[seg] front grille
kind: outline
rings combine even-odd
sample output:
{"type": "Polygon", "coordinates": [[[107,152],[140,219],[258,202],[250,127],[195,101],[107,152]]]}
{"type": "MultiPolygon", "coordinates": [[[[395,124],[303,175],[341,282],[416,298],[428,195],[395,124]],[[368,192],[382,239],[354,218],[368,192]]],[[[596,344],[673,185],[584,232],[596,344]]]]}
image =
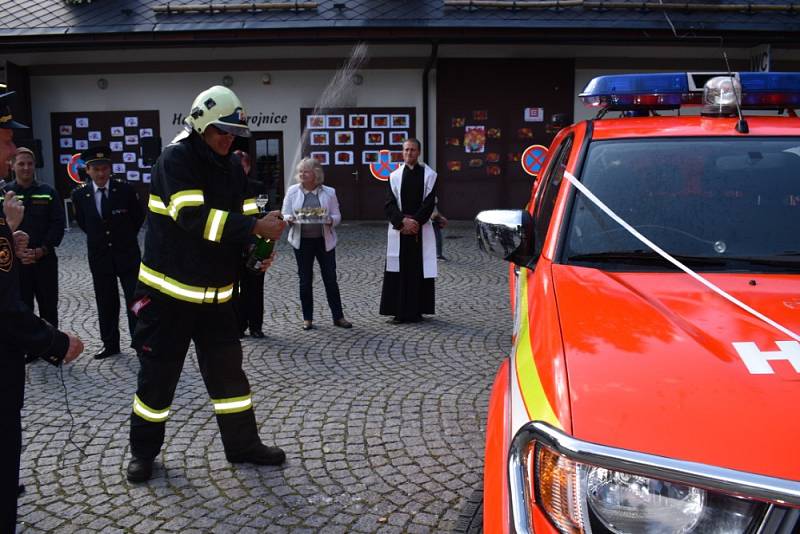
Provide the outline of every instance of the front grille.
{"type": "Polygon", "coordinates": [[[766,514],[763,522],[756,534],[800,534],[800,509],[793,509],[783,508],[776,506],[771,506],[766,514]]]}

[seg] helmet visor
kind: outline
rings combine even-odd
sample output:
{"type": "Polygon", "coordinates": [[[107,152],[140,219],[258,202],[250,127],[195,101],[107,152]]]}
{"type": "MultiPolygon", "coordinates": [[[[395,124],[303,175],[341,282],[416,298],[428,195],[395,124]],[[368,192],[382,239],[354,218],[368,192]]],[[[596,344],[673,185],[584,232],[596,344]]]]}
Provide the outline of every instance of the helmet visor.
{"type": "Polygon", "coordinates": [[[219,121],[215,121],[210,124],[222,131],[233,135],[246,138],[251,137],[251,133],[249,129],[246,125],[236,124],[232,124],[219,121]]]}

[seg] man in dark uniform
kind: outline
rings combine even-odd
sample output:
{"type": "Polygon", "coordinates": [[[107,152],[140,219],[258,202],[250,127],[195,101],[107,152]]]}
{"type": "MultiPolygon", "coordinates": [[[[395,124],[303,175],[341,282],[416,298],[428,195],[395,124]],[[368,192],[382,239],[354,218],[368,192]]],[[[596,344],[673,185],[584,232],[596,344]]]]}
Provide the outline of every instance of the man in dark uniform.
{"type": "Polygon", "coordinates": [[[58,262],[55,249],[61,242],[64,234],[65,220],[63,205],[60,197],[52,186],[37,181],[35,177],[35,154],[27,148],[18,148],[13,161],[15,180],[8,189],[15,192],[17,197],[25,206],[25,214],[20,229],[29,235],[29,247],[20,256],[22,267],[20,272],[22,300],[33,310],[34,296],[38,307],[39,316],[54,326],[58,327],[58,262]]]}
{"type": "Polygon", "coordinates": [[[389,224],[387,239],[387,258],[379,311],[380,315],[394,315],[389,323],[421,322],[423,314],[433,314],[435,310],[435,289],[434,282],[437,275],[435,234],[430,219],[436,204],[436,189],[437,173],[427,165],[419,160],[420,144],[417,139],[407,139],[403,145],[404,164],[391,173],[388,183],[385,211],[389,224]]]}
{"type": "MultiPolygon", "coordinates": [[[[264,285],[265,273],[261,271],[255,272],[247,268],[243,261],[239,270],[238,282],[234,292],[234,307],[237,315],[240,337],[244,337],[246,330],[249,326],[250,335],[255,338],[265,338],[262,328],[264,313],[264,285]]],[[[263,182],[249,178],[251,169],[251,159],[248,153],[237,149],[234,153],[240,160],[245,175],[248,179],[247,196],[252,197],[252,201],[256,203],[256,198],[266,193],[263,182]]],[[[255,243],[256,237],[252,236],[250,242],[245,248],[245,257],[255,243]]],[[[260,212],[255,214],[260,217],[260,212]]]]}
{"type": "Polygon", "coordinates": [[[190,342],[194,342],[200,369],[216,415],[227,459],[232,463],[247,462],[263,465],[278,465],[284,462],[285,454],[280,448],[265,446],[260,439],[253,409],[249,384],[242,368],[242,354],[236,317],[231,300],[243,249],[254,233],[274,240],[280,237],[285,224],[274,211],[259,219],[246,215],[257,211],[254,201],[246,199],[246,181],[240,161],[229,153],[235,136],[250,136],[246,116],[238,97],[226,87],[214,86],[198,95],[192,105],[184,132],[165,148],[153,168],[145,245],[133,310],[138,315],[133,344],[139,355],[140,367],[131,420],[131,460],[127,469],[128,481],[142,482],[151,478],[153,463],[163,444],[166,420],[190,342]]]}
{"type": "Polygon", "coordinates": [[[120,352],[119,314],[120,310],[118,283],[118,277],[123,289],[130,335],[134,334],[136,318],[130,309],[133,299],[141,256],[137,236],[144,220],[144,214],[137,194],[133,187],[123,181],[111,180],[112,170],[109,147],[94,145],[81,153],[91,182],[72,192],[72,200],[77,224],[87,235],[88,259],[94,287],[103,349],[93,357],[99,360],[120,352]]]}
{"type": "MultiPolygon", "coordinates": [[[[19,470],[21,447],[21,409],[23,404],[25,377],[24,354],[30,354],[44,359],[56,365],[74,360],[84,348],[77,337],[59,332],[56,328],[34,315],[21,299],[19,280],[20,262],[15,256],[29,248],[28,236],[23,232],[16,230],[23,220],[24,208],[13,192],[6,192],[0,207],[0,407],[2,411],[0,418],[0,434],[4,441],[3,454],[0,454],[0,532],[14,533],[16,526],[16,510],[19,487],[19,470]]],[[[13,93],[0,94],[0,179],[9,175],[9,162],[16,150],[13,141],[13,129],[27,128],[14,120],[6,102],[13,93]]]]}

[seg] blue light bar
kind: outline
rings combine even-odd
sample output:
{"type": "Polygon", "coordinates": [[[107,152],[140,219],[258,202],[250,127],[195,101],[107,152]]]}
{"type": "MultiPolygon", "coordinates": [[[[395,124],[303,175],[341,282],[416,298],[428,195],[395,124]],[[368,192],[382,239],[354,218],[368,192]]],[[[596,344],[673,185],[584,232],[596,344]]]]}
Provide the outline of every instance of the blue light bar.
{"type": "Polygon", "coordinates": [[[579,97],[583,97],[614,94],[619,95],[689,93],[689,88],[686,73],[660,73],[656,74],[630,74],[601,76],[591,80],[579,97]]]}
{"type": "Polygon", "coordinates": [[[613,110],[646,109],[676,109],[685,102],[690,90],[686,73],[660,73],[656,74],[630,74],[602,76],[593,79],[579,95],[585,104],[594,107],[603,107],[613,110]]]}
{"type": "MultiPolygon", "coordinates": [[[[695,73],[673,72],[671,73],[627,74],[599,76],[590,81],[579,96],[587,106],[621,111],[643,109],[677,109],[684,105],[702,104],[702,85],[707,79],[724,73],[695,73]]],[[[729,74],[740,81],[742,89],[741,106],[745,109],[791,108],[800,107],[800,73],[794,72],[741,72],[729,74]]]]}
{"type": "Polygon", "coordinates": [[[740,72],[739,77],[741,84],[743,93],[800,93],[800,73],[794,72],[740,72]]]}

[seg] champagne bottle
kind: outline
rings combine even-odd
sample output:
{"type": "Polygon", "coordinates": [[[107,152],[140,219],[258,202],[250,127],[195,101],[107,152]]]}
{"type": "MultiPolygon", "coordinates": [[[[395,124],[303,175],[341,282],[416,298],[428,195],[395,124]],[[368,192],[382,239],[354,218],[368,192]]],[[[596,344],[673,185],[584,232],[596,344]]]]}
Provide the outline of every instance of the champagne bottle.
{"type": "Polygon", "coordinates": [[[270,257],[274,248],[275,241],[258,236],[257,235],[256,242],[247,259],[246,263],[246,267],[252,271],[259,272],[261,267],[262,261],[270,257]]]}
{"type": "MultiPolygon", "coordinates": [[[[274,248],[275,243],[273,240],[264,238],[260,236],[256,236],[256,241],[248,256],[245,264],[248,269],[255,272],[260,272],[262,261],[270,257],[274,248]]],[[[263,216],[268,200],[267,195],[258,195],[255,200],[259,210],[263,216]]]]}

